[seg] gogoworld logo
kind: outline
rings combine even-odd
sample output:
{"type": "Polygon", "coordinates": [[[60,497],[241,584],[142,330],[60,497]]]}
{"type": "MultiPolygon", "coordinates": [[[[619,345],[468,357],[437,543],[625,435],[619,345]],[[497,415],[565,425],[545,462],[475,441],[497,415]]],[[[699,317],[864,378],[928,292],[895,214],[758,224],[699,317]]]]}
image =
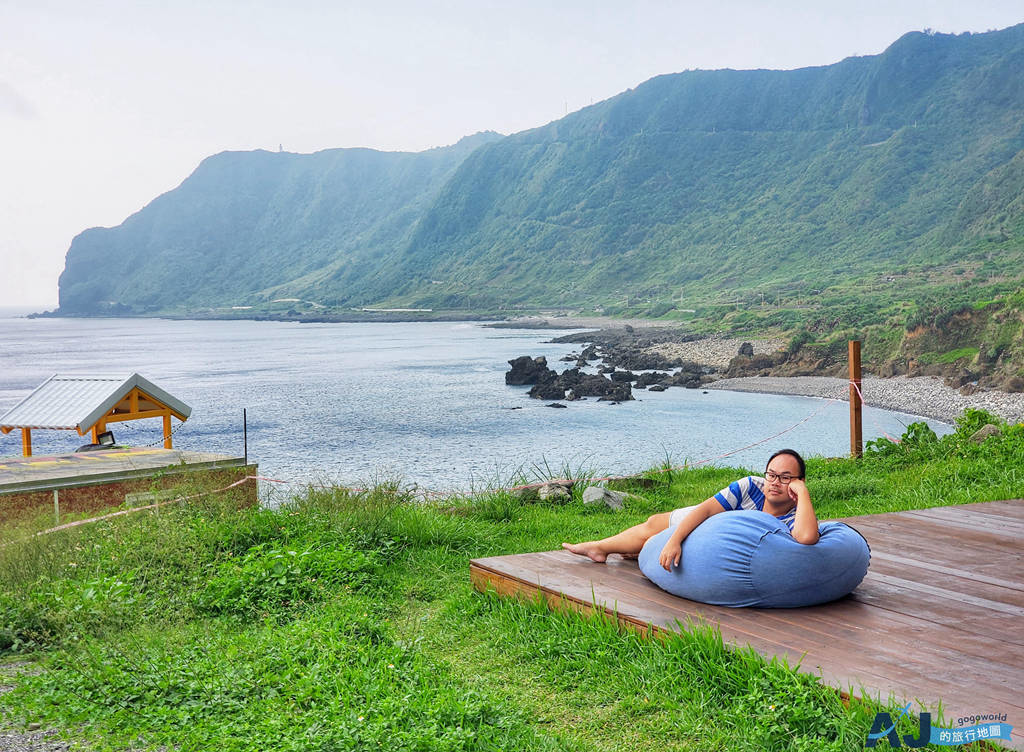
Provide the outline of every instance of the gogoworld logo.
{"type": "Polygon", "coordinates": [[[874,748],[880,740],[885,739],[891,749],[903,746],[911,748],[920,748],[929,744],[945,746],[956,746],[982,740],[1011,740],[1012,725],[1001,722],[1006,720],[1006,714],[999,716],[993,714],[970,717],[971,721],[984,719],[993,721],[955,728],[932,727],[931,722],[931,713],[920,713],[918,735],[906,734],[901,737],[896,731],[896,724],[903,716],[908,714],[911,706],[907,704],[894,722],[889,713],[883,712],[877,713],[864,746],[874,748]]]}

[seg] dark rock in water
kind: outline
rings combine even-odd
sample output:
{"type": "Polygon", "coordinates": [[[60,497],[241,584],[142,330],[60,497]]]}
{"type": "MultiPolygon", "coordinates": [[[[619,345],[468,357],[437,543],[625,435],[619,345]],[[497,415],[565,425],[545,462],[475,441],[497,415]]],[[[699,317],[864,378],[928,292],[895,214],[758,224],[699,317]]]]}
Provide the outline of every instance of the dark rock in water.
{"type": "Polygon", "coordinates": [[[589,396],[593,396],[623,401],[633,399],[629,379],[635,378],[634,374],[623,372],[615,382],[602,375],[588,374],[581,371],[579,367],[568,369],[559,374],[548,368],[545,357],[532,358],[527,355],[508,361],[512,368],[506,375],[506,385],[533,385],[528,393],[531,398],[550,400],[578,399],[589,396]]]}
{"type": "Polygon", "coordinates": [[[565,398],[566,389],[555,381],[550,381],[536,384],[528,391],[528,396],[532,398],[549,400],[553,399],[560,400],[565,398]]]}
{"type": "Polygon", "coordinates": [[[738,355],[752,358],[754,355],[753,345],[749,342],[745,342],[740,345],[738,352],[738,355]]]}
{"type": "Polygon", "coordinates": [[[507,409],[511,410],[519,410],[523,409],[522,406],[514,406],[507,409]]]}
{"type": "Polygon", "coordinates": [[[637,375],[636,380],[634,384],[634,388],[645,388],[653,384],[658,384],[668,378],[668,374],[664,372],[652,371],[654,372],[648,372],[637,375]]]}
{"type": "Polygon", "coordinates": [[[665,384],[655,383],[646,388],[651,392],[663,392],[668,388],[665,384]]]}
{"type": "Polygon", "coordinates": [[[542,356],[535,358],[528,356],[521,356],[507,362],[512,368],[505,376],[506,385],[518,385],[537,384],[554,378],[556,374],[548,368],[546,358],[542,356]]]}
{"type": "Polygon", "coordinates": [[[604,366],[598,369],[599,373],[605,374],[612,373],[616,370],[614,366],[604,366]]]}
{"type": "Polygon", "coordinates": [[[565,371],[552,380],[536,384],[529,392],[529,396],[544,399],[564,399],[570,390],[574,399],[588,396],[605,397],[621,401],[633,399],[629,382],[614,382],[604,376],[584,373],[577,368],[573,368],[565,371]]]}
{"type": "Polygon", "coordinates": [[[611,380],[615,382],[630,382],[636,380],[636,375],[630,371],[617,371],[617,370],[610,373],[611,380]]]}
{"type": "Polygon", "coordinates": [[[561,403],[555,402],[554,403],[550,403],[546,405],[546,407],[557,408],[563,408],[563,409],[567,408],[567,405],[561,403]]]}
{"type": "Polygon", "coordinates": [[[672,386],[682,386],[688,388],[696,388],[702,385],[703,370],[696,363],[686,362],[682,368],[662,383],[672,386]]]}
{"type": "Polygon", "coordinates": [[[680,366],[685,362],[678,358],[670,358],[657,353],[645,352],[633,347],[618,347],[611,350],[606,358],[607,362],[614,363],[620,368],[628,370],[665,370],[680,366]]]}
{"type": "Polygon", "coordinates": [[[581,354],[580,358],[587,361],[597,360],[600,358],[598,357],[596,347],[593,343],[584,349],[581,354]]]}

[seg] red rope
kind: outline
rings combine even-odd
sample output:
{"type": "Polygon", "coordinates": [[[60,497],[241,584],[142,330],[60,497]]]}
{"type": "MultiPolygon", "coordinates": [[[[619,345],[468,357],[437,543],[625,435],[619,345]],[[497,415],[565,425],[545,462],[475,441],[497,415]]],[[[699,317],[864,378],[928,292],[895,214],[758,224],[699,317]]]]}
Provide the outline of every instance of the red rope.
{"type": "MultiPolygon", "coordinates": [[[[222,488],[159,502],[145,506],[122,510],[104,515],[63,524],[35,533],[33,537],[44,535],[134,513],[158,508],[171,503],[181,503],[208,495],[224,492],[251,480],[286,485],[300,485],[328,490],[342,490],[358,493],[366,493],[368,489],[321,484],[305,483],[256,475],[249,475],[222,488]]],[[[655,471],[657,474],[696,467],[705,464],[734,455],[765,443],[794,430],[814,417],[823,410],[839,400],[829,399],[813,412],[788,428],[734,450],[693,462],[688,462],[681,466],[671,466],[655,471]]],[[[543,481],[506,488],[493,489],[487,492],[530,490],[554,483],[573,484],[574,480],[561,478],[543,481]]],[[[633,476],[618,475],[587,479],[591,482],[602,482],[628,479],[633,476]]],[[[443,498],[449,495],[443,492],[423,489],[418,492],[425,497],[443,498]]]]}
{"type": "MultiPolygon", "coordinates": [[[[887,432],[886,433],[872,416],[872,422],[877,430],[890,441],[897,444],[901,443],[900,439],[890,436],[887,432]]],[[[854,387],[860,399],[861,405],[863,406],[867,405],[859,385],[855,381],[850,380],[850,384],[854,387]]]]}

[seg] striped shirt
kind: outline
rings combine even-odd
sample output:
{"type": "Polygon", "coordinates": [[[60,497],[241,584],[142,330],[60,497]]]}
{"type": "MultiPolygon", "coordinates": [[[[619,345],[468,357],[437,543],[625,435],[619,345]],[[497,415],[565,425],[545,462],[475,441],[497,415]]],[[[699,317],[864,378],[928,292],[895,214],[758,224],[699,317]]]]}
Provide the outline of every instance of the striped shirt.
{"type": "MultiPolygon", "coordinates": [[[[765,481],[764,477],[754,476],[747,476],[731,483],[727,488],[723,489],[713,497],[721,504],[725,511],[730,511],[742,509],[763,511],[765,497],[763,489],[765,481]]],[[[776,517],[792,531],[795,520],[796,507],[795,506],[789,512],[776,517]]]]}

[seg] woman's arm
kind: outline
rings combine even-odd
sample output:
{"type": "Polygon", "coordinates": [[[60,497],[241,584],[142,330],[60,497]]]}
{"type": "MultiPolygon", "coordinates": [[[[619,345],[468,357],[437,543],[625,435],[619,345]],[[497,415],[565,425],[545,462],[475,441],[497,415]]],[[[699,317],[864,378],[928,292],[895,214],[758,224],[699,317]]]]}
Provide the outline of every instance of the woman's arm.
{"type": "Polygon", "coordinates": [[[721,504],[713,496],[693,508],[680,522],[663,548],[659,558],[660,565],[667,571],[671,571],[672,566],[678,565],[681,558],[681,546],[686,537],[697,527],[712,515],[725,511],[721,504]]]}
{"type": "Polygon", "coordinates": [[[790,497],[796,502],[796,511],[792,534],[793,538],[802,544],[811,545],[816,544],[819,538],[818,521],[811,500],[810,493],[803,479],[795,479],[790,482],[788,489],[790,497]]]}

